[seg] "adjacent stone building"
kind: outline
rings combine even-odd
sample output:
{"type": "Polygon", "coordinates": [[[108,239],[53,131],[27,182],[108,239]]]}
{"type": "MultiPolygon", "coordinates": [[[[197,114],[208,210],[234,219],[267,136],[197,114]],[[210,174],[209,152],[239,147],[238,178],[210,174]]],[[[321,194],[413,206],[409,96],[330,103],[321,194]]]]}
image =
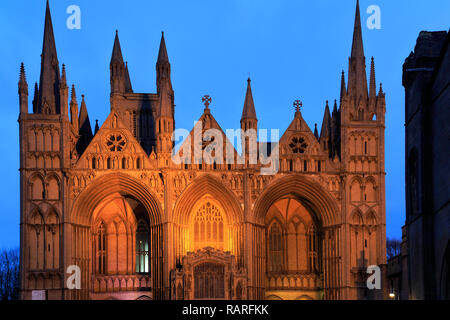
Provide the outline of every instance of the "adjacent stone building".
{"type": "MultiPolygon", "coordinates": [[[[320,136],[317,127],[313,132],[302,117],[301,103],[297,101],[291,124],[278,141],[257,144],[259,151],[268,150],[278,172],[263,175],[263,157],[258,155],[254,164],[249,149],[252,135],[242,135],[245,151],[242,155],[232,148],[230,161],[221,161],[219,140],[228,141],[214,116],[210,98],[204,97],[205,109],[198,122],[203,128],[196,133],[195,128],[184,144],[199,142],[201,152],[212,149],[213,162],[194,154],[191,159],[180,152],[181,163],[174,162],[172,135],[175,128],[175,91],[171,82],[171,67],[163,33],[156,65],[156,93],[137,93],[133,91],[131,80],[116,32],[110,64],[111,112],[100,128],[96,123],[93,133],[88,112],[88,98],[76,94],[75,87],[69,88],[64,64],[60,70],[49,7],[47,2],[40,80],[35,86],[31,113],[28,106],[28,87],[24,65],[20,69],[19,96],[21,211],[21,298],[30,300],[33,295],[53,299],[367,299],[382,298],[381,290],[367,290],[367,265],[377,265],[384,269],[386,264],[385,241],[385,93],[376,85],[374,59],[370,65],[370,78],[367,82],[359,7],[357,4],[347,85],[343,71],[341,78],[341,96],[330,106],[326,102],[320,136]],[[81,288],[67,289],[69,266],[78,266],[81,271],[81,288]],[[203,132],[214,128],[220,134],[206,139],[203,132]]],[[[240,127],[246,132],[259,129],[249,78],[240,127]]],[[[176,108],[188,108],[181,101],[176,108]]]]}
{"type": "Polygon", "coordinates": [[[406,174],[406,230],[407,242],[409,299],[450,299],[450,293],[450,160],[450,64],[449,33],[445,31],[437,32],[428,32],[424,31],[419,34],[415,48],[406,60],[403,67],[403,84],[405,88],[406,174]]]}

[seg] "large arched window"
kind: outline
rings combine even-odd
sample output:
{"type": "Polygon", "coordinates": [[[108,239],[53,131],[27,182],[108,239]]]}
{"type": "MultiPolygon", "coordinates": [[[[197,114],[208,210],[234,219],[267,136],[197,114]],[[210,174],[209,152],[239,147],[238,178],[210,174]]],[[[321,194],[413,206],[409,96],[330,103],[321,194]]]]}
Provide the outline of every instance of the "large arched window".
{"type": "Polygon", "coordinates": [[[268,250],[269,262],[268,266],[269,272],[279,272],[283,270],[283,258],[282,231],[281,227],[276,220],[269,229],[268,240],[268,250]]]}
{"type": "Polygon", "coordinates": [[[148,226],[146,222],[140,219],[136,232],[136,273],[149,273],[149,233],[148,226]]]}
{"type": "Polygon", "coordinates": [[[199,207],[195,214],[193,224],[193,230],[194,250],[200,249],[206,247],[213,247],[217,249],[224,250],[224,220],[219,207],[208,201],[199,207]]]}

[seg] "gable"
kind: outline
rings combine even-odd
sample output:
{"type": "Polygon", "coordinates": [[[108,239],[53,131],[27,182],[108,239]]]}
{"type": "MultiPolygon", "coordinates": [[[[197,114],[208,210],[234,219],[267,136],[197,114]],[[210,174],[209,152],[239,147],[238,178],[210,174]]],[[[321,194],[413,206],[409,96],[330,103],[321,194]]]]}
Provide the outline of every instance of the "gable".
{"type": "Polygon", "coordinates": [[[227,156],[233,159],[233,163],[238,163],[237,159],[241,157],[240,156],[220,126],[212,115],[209,110],[204,112],[186,138],[182,143],[176,154],[179,158],[181,162],[186,163],[186,159],[190,158],[190,164],[198,163],[198,159],[202,159],[202,163],[205,162],[204,155],[212,155],[214,158],[208,157],[210,165],[214,161],[219,164],[227,164],[227,156]],[[204,141],[207,135],[210,134],[210,141],[204,141]],[[222,147],[220,148],[220,143],[222,143],[222,147]]]}
{"type": "Polygon", "coordinates": [[[320,155],[325,154],[320,144],[303,118],[300,112],[298,112],[293,120],[282,136],[280,140],[280,154],[283,155],[291,154],[298,155],[320,155]]]}
{"type": "Polygon", "coordinates": [[[145,152],[137,140],[122,121],[117,113],[113,110],[107,118],[86,149],[83,154],[76,163],[75,168],[82,169],[141,169],[154,167],[154,165],[145,152]]]}

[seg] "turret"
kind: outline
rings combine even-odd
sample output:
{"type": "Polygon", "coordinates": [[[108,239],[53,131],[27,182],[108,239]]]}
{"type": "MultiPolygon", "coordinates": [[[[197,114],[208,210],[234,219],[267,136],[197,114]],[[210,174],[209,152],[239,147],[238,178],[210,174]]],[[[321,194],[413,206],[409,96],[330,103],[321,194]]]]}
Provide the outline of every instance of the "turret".
{"type": "Polygon", "coordinates": [[[71,96],[70,107],[71,123],[74,130],[78,135],[79,130],[78,113],[78,105],[76,97],[75,87],[76,86],[72,85],[71,96]]]}
{"type": "Polygon", "coordinates": [[[157,84],[157,91],[159,98],[159,106],[156,119],[156,142],[158,157],[160,160],[160,165],[164,166],[168,166],[173,147],[172,134],[175,126],[174,115],[174,97],[170,77],[170,64],[168,56],[163,32],[162,34],[157,63],[156,62],[157,84]]]}
{"type": "Polygon", "coordinates": [[[331,119],[329,107],[328,103],[328,99],[326,102],[325,110],[323,118],[319,141],[324,150],[328,152],[331,156],[331,119]]]}
{"type": "Polygon", "coordinates": [[[62,71],[60,85],[60,94],[61,110],[61,114],[64,118],[68,119],[68,89],[66,75],[65,65],[63,63],[62,67],[62,71]]]}
{"type": "Polygon", "coordinates": [[[247,89],[244,103],[243,110],[240,122],[241,126],[242,134],[241,138],[243,150],[245,151],[245,164],[256,164],[257,154],[257,127],[258,120],[257,119],[251,88],[251,80],[252,79],[248,78],[247,83],[247,89]]]}
{"type": "Polygon", "coordinates": [[[113,48],[110,64],[110,74],[111,94],[122,94],[126,93],[133,92],[132,88],[127,64],[125,64],[123,58],[119,39],[118,35],[118,31],[116,29],[116,33],[113,48]]]}
{"type": "Polygon", "coordinates": [[[28,86],[26,78],[24,63],[21,63],[20,72],[20,74],[18,86],[19,102],[20,106],[20,113],[23,114],[27,114],[28,112],[28,86]]]}

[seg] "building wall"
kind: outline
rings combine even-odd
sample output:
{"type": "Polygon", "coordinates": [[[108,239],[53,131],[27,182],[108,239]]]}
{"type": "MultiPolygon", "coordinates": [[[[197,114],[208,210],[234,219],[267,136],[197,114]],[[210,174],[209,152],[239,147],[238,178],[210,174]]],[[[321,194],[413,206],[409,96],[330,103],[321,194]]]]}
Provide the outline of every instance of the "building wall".
{"type": "Polygon", "coordinates": [[[449,81],[448,71],[449,65],[448,34],[444,32],[420,32],[415,49],[405,61],[403,73],[403,84],[405,88],[406,124],[406,193],[407,213],[406,224],[408,237],[409,281],[410,299],[429,299],[444,298],[442,291],[444,286],[443,279],[444,258],[448,244],[450,227],[449,222],[448,194],[449,168],[448,160],[449,154],[448,142],[449,132],[448,126],[449,114],[448,109],[450,94],[448,85],[449,81]]]}

